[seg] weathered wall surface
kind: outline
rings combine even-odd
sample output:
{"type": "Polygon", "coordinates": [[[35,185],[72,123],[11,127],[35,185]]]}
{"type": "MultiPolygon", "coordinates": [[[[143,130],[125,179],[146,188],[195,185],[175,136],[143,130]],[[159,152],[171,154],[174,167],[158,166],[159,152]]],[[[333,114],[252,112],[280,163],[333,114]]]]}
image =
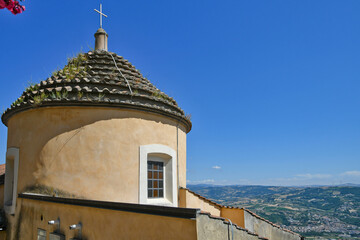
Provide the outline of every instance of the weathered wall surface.
{"type": "Polygon", "coordinates": [[[1,184],[0,187],[0,205],[2,209],[4,205],[4,184],[1,184]]]}
{"type": "Polygon", "coordinates": [[[230,219],[231,221],[240,227],[245,228],[244,217],[244,209],[234,208],[222,207],[221,210],[221,217],[230,219]]]}
{"type": "Polygon", "coordinates": [[[6,240],[6,235],[7,237],[6,232],[6,231],[0,231],[0,240],[6,240]]]}
{"type": "Polygon", "coordinates": [[[18,192],[22,192],[26,187],[38,184],[60,189],[67,192],[90,199],[120,202],[138,203],[139,185],[139,149],[140,145],[161,144],[178,151],[179,170],[179,185],[186,187],[186,135],[185,130],[181,125],[177,129],[177,122],[162,116],[138,111],[110,108],[51,107],[30,110],[14,115],[8,122],[8,147],[19,147],[20,155],[18,187],[18,192]]]}
{"type": "Polygon", "coordinates": [[[206,201],[198,196],[190,192],[186,189],[180,189],[179,192],[179,207],[190,208],[198,208],[215,216],[220,216],[220,207],[210,203],[209,201],[206,201]]]}
{"type": "Polygon", "coordinates": [[[250,233],[243,229],[241,229],[233,225],[233,232],[230,224],[226,224],[220,219],[213,219],[206,215],[199,215],[197,218],[197,230],[198,240],[227,240],[232,239],[232,231],[234,234],[233,240],[260,240],[259,236],[250,233]]]}
{"type": "Polygon", "coordinates": [[[256,233],[257,234],[262,237],[268,238],[270,240],[300,240],[301,236],[297,234],[285,231],[259,218],[254,216],[254,215],[247,211],[244,211],[245,223],[245,228],[252,232],[256,233]]]}
{"type": "Polygon", "coordinates": [[[37,229],[40,228],[46,230],[48,239],[49,233],[55,231],[55,226],[48,225],[47,221],[57,219],[59,216],[61,221],[60,227],[61,233],[65,235],[67,240],[77,236],[77,230],[69,230],[69,226],[81,222],[83,226],[82,231],[83,240],[100,239],[127,239],[142,240],[153,239],[166,240],[170,239],[179,240],[196,240],[196,220],[137,213],[97,208],[70,205],[48,202],[39,202],[34,200],[24,199],[18,199],[21,210],[21,215],[15,228],[16,230],[12,237],[7,239],[15,240],[30,239],[37,239],[37,229]]]}

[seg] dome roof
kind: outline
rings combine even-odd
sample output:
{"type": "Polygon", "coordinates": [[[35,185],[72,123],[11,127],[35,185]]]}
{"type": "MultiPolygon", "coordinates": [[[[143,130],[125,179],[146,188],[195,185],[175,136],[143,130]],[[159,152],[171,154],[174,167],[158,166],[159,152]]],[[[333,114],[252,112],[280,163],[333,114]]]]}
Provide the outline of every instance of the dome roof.
{"type": "Polygon", "coordinates": [[[60,106],[97,106],[133,109],[156,113],[172,118],[182,123],[186,126],[187,132],[191,130],[191,121],[179,107],[174,99],[162,92],[146,79],[142,75],[132,64],[117,54],[102,50],[95,50],[87,53],[83,53],[74,58],[69,60],[67,65],[61,70],[54,72],[51,77],[27,88],[17,100],[2,114],[2,121],[6,125],[9,118],[16,113],[30,109],[43,107],[60,106]]]}

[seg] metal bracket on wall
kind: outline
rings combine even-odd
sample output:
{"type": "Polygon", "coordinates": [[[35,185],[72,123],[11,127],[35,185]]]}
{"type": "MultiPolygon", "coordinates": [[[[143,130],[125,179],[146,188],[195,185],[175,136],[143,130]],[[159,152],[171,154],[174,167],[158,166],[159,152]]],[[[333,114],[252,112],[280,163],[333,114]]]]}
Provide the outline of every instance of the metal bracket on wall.
{"type": "MultiPolygon", "coordinates": [[[[70,231],[71,230],[76,230],[77,228],[78,232],[78,239],[81,239],[82,237],[82,224],[80,221],[78,224],[74,224],[69,226],[70,231]]],[[[77,239],[76,237],[75,239],[77,239]]]]}

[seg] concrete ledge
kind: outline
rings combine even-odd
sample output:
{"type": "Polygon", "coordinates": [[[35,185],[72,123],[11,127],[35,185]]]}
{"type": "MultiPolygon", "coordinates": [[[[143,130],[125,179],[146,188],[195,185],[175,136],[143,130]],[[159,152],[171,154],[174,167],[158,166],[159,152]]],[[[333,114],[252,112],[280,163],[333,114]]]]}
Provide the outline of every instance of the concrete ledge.
{"type": "Polygon", "coordinates": [[[136,204],[113,202],[100,201],[83,199],[65,198],[55,197],[37,194],[25,193],[21,193],[17,196],[20,198],[33,200],[42,201],[72,205],[113,210],[139,213],[162,216],[182,218],[191,219],[196,219],[197,215],[200,213],[200,209],[186,208],[159,206],[150,205],[136,204]]]}

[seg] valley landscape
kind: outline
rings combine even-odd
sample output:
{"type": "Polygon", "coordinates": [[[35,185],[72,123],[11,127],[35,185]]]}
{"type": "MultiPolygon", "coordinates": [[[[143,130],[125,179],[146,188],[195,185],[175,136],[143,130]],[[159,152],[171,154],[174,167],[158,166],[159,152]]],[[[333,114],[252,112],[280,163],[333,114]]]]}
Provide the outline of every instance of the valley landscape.
{"type": "Polygon", "coordinates": [[[309,239],[360,239],[360,186],[356,185],[336,186],[293,187],[265,186],[241,186],[237,185],[231,186],[201,185],[188,185],[189,189],[220,204],[246,208],[271,221],[286,228],[299,233],[309,239]]]}

